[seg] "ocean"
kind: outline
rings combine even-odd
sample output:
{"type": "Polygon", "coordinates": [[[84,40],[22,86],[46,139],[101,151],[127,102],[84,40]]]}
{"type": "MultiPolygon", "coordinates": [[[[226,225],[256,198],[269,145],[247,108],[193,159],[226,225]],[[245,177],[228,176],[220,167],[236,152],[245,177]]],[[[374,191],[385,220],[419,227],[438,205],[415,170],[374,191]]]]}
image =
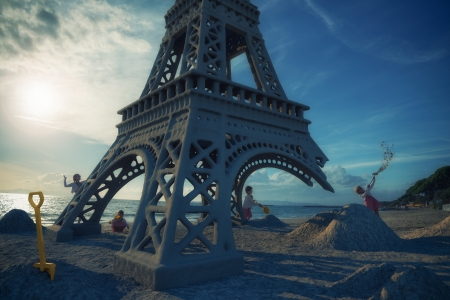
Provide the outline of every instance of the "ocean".
{"type": "MultiPolygon", "coordinates": [[[[270,213],[280,219],[287,219],[303,217],[311,217],[321,212],[330,210],[334,207],[312,206],[304,206],[300,205],[269,205],[270,213]]],[[[67,197],[44,195],[44,202],[40,209],[42,225],[47,226],[52,225],[73,197],[67,197]]],[[[35,222],[35,214],[34,209],[28,201],[28,194],[0,193],[0,219],[8,212],[13,209],[20,209],[26,212],[35,222]]],[[[113,198],[105,210],[101,220],[102,223],[113,219],[117,211],[121,209],[125,212],[125,219],[129,222],[133,222],[139,204],[139,200],[122,200],[113,198]]],[[[253,219],[261,219],[266,215],[259,207],[252,208],[253,219]]],[[[200,215],[192,214],[188,219],[197,219],[200,215]]],[[[37,196],[35,202],[39,202],[37,196]]],[[[272,201],[265,201],[264,202],[269,203],[272,201]]]]}

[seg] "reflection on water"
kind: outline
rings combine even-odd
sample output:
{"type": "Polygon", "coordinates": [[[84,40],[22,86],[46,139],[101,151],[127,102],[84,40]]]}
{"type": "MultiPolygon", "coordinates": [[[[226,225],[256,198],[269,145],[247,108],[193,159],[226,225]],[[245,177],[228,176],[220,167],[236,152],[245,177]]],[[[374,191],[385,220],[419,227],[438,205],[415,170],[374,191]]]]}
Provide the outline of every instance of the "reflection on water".
{"type": "MultiPolygon", "coordinates": [[[[40,209],[41,214],[42,224],[46,226],[53,224],[54,222],[59,216],[72,199],[72,197],[67,197],[44,195],[44,202],[40,209]]],[[[0,193],[0,218],[12,209],[19,209],[25,211],[35,222],[35,213],[34,209],[30,204],[28,200],[28,194],[18,194],[0,193]]],[[[105,211],[101,219],[101,222],[107,222],[113,218],[118,210],[120,209],[124,210],[126,221],[133,222],[139,201],[135,200],[126,200],[112,199],[105,211]]],[[[36,196],[33,198],[36,205],[39,201],[39,197],[36,196]]]]}
{"type": "MultiPolygon", "coordinates": [[[[44,195],[44,201],[41,207],[41,211],[42,225],[47,226],[53,224],[71,200],[73,197],[50,196],[44,195]]],[[[270,206],[270,213],[280,219],[286,219],[302,217],[311,217],[321,212],[333,209],[334,208],[319,207],[289,206],[279,205],[270,206]]],[[[28,213],[35,222],[34,209],[28,201],[28,194],[20,194],[0,193],[0,218],[13,209],[20,209],[28,213]]],[[[139,200],[130,200],[112,199],[106,208],[101,219],[101,223],[105,223],[114,218],[117,211],[121,209],[125,214],[125,219],[129,222],[133,222],[139,204],[139,200]]],[[[252,208],[253,219],[262,219],[265,215],[262,209],[258,207],[252,208]]],[[[196,223],[201,214],[197,213],[187,213],[186,216],[191,222],[196,223]]],[[[155,215],[157,222],[162,219],[163,215],[159,213],[155,215]]],[[[35,196],[35,203],[39,202],[38,196],[35,196]]],[[[192,202],[192,205],[199,205],[201,204],[192,202]]],[[[267,204],[271,201],[265,201],[267,204]]]]}
{"type": "MultiPolygon", "coordinates": [[[[72,197],[67,197],[44,195],[44,202],[40,209],[42,222],[44,226],[52,225],[72,199],[72,197]]],[[[35,211],[28,201],[28,194],[20,194],[0,193],[0,218],[13,209],[19,209],[25,211],[35,222],[35,211]]],[[[139,200],[130,200],[112,199],[106,208],[101,219],[101,223],[105,223],[114,218],[118,210],[123,210],[125,214],[125,219],[129,222],[133,222],[138,208],[139,200]]],[[[200,214],[189,214],[185,217],[192,221],[196,221],[200,216],[200,214]]],[[[158,223],[164,215],[158,212],[155,216],[158,223]]],[[[34,196],[33,199],[37,205],[39,201],[39,196],[34,196]]]]}

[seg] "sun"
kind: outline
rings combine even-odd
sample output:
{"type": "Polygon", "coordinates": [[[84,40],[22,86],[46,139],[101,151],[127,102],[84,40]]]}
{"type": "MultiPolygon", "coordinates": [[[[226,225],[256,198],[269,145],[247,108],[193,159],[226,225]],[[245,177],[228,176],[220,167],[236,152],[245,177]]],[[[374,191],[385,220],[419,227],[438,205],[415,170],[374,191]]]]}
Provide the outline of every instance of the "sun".
{"type": "Polygon", "coordinates": [[[30,82],[26,85],[21,87],[19,93],[19,97],[18,101],[21,105],[20,110],[21,110],[20,114],[26,117],[31,117],[39,119],[46,119],[58,112],[59,105],[55,88],[50,84],[44,81],[33,81],[35,82],[30,82]]]}

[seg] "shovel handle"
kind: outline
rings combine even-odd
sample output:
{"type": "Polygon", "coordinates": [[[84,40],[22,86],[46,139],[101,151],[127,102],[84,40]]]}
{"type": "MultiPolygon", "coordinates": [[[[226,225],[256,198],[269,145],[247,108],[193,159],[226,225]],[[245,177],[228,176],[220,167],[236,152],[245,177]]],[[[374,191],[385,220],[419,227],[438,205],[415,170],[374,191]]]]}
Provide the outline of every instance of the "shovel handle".
{"type": "Polygon", "coordinates": [[[28,200],[31,206],[36,209],[41,207],[44,201],[44,197],[42,192],[30,192],[29,195],[28,200]],[[39,203],[37,204],[34,202],[33,197],[34,195],[38,195],[40,199],[39,203]]]}

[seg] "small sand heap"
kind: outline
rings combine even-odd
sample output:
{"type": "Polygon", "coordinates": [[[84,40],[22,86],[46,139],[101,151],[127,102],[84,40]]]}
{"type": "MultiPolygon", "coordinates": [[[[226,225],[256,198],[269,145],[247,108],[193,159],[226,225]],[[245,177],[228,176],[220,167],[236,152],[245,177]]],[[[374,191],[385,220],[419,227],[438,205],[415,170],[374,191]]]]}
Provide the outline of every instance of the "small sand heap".
{"type": "Polygon", "coordinates": [[[317,249],[332,249],[348,251],[380,251],[397,249],[402,240],[385,224],[383,220],[363,205],[357,204],[351,204],[345,206],[340,210],[329,211],[318,214],[287,235],[289,238],[294,239],[305,246],[311,247],[317,249]]]}
{"type": "Polygon", "coordinates": [[[439,223],[432,226],[430,226],[423,228],[415,230],[411,233],[404,236],[403,237],[403,238],[408,239],[413,239],[425,237],[439,236],[441,237],[445,236],[450,237],[450,216],[445,219],[439,223]]]}
{"type": "Polygon", "coordinates": [[[366,265],[359,269],[348,277],[333,284],[330,291],[335,295],[338,294],[347,297],[370,299],[396,300],[403,299],[413,300],[426,299],[446,299],[450,293],[450,290],[442,280],[426,268],[421,266],[414,266],[406,265],[398,267],[387,263],[376,265],[366,265]]]}
{"type": "Polygon", "coordinates": [[[265,216],[261,219],[252,220],[248,222],[248,226],[249,225],[253,227],[259,227],[257,228],[264,227],[279,228],[289,226],[273,215],[270,214],[265,216]]]}
{"type": "Polygon", "coordinates": [[[34,222],[28,215],[25,211],[18,209],[13,209],[5,214],[0,220],[0,233],[15,233],[31,231],[36,230],[36,226],[34,222]]]}
{"type": "Polygon", "coordinates": [[[386,263],[384,263],[377,265],[371,265],[371,264],[363,266],[352,274],[332,285],[332,290],[340,295],[344,295],[347,297],[364,298],[366,299],[372,296],[378,290],[384,286],[384,285],[394,273],[396,269],[394,265],[386,263]]]}

